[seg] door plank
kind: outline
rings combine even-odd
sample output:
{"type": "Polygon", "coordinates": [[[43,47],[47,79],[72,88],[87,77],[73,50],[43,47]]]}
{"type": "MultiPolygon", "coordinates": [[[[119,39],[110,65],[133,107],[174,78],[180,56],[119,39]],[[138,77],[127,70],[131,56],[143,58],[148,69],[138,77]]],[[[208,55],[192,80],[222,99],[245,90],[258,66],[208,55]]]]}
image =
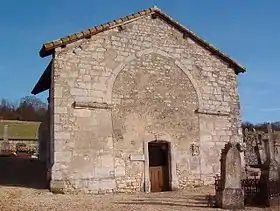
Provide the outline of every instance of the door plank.
{"type": "Polygon", "coordinates": [[[151,192],[159,192],[164,191],[164,179],[163,166],[152,166],[154,167],[150,167],[150,176],[151,188],[151,192]]]}

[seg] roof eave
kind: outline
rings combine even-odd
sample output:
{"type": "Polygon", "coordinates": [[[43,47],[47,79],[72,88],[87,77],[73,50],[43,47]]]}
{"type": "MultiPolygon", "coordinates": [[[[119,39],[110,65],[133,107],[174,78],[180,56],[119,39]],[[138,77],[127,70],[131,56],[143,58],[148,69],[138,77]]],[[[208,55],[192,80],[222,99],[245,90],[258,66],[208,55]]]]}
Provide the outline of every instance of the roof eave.
{"type": "Polygon", "coordinates": [[[134,20],[140,17],[146,16],[148,15],[155,14],[161,17],[167,22],[175,27],[180,31],[185,34],[189,37],[194,40],[199,44],[217,56],[222,60],[229,64],[229,66],[233,68],[236,74],[245,72],[246,68],[241,65],[224,53],[197,35],[192,31],[171,18],[171,17],[157,8],[151,8],[144,10],[107,23],[76,33],[44,44],[41,49],[39,53],[41,57],[45,57],[50,55],[54,53],[55,48],[61,47],[74,42],[78,40],[90,37],[105,30],[110,29],[134,20]]]}
{"type": "Polygon", "coordinates": [[[31,92],[31,94],[36,95],[40,93],[49,89],[50,88],[50,84],[51,82],[50,77],[52,65],[52,59],[50,62],[43,73],[40,77],[38,81],[31,92]]]}
{"type": "Polygon", "coordinates": [[[238,65],[238,67],[233,67],[234,70],[236,75],[238,75],[240,73],[245,73],[246,72],[246,68],[242,67],[241,69],[238,65]]]}

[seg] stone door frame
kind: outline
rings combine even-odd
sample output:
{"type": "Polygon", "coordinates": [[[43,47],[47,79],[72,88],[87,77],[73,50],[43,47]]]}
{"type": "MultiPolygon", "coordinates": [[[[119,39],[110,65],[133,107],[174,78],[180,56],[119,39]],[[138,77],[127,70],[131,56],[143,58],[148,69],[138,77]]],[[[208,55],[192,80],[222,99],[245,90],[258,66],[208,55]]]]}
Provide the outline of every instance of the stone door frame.
{"type": "Polygon", "coordinates": [[[151,192],[150,174],[149,171],[149,150],[148,146],[150,142],[154,142],[156,140],[160,140],[165,142],[168,143],[169,147],[170,158],[169,169],[169,174],[170,190],[177,190],[178,188],[178,179],[176,171],[176,166],[175,149],[174,142],[171,141],[170,137],[162,136],[157,136],[157,138],[156,139],[154,135],[149,135],[147,136],[146,136],[144,142],[143,140],[144,156],[145,159],[144,164],[144,191],[147,193],[151,192]]]}

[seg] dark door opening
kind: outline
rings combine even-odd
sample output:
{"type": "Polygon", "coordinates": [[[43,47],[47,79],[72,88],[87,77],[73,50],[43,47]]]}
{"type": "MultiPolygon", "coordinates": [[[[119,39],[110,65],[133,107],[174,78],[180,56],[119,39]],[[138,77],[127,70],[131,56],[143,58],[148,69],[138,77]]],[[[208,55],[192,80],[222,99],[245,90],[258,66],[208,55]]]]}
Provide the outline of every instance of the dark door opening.
{"type": "Polygon", "coordinates": [[[148,144],[149,154],[149,168],[150,174],[151,192],[159,192],[166,191],[170,190],[170,181],[169,177],[170,173],[170,163],[169,148],[169,144],[165,142],[151,142],[148,144]]]}

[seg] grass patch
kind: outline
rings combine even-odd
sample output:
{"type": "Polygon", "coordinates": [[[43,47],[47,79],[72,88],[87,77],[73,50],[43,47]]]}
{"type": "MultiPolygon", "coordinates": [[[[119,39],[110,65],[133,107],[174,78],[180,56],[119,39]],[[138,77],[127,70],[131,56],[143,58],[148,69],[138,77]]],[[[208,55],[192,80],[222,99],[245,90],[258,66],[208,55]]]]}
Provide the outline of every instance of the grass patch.
{"type": "Polygon", "coordinates": [[[37,138],[37,132],[39,128],[40,122],[36,122],[20,121],[3,120],[1,121],[0,122],[0,138],[3,138],[4,126],[4,125],[8,125],[8,137],[11,138],[31,138],[29,139],[37,138]]]}

